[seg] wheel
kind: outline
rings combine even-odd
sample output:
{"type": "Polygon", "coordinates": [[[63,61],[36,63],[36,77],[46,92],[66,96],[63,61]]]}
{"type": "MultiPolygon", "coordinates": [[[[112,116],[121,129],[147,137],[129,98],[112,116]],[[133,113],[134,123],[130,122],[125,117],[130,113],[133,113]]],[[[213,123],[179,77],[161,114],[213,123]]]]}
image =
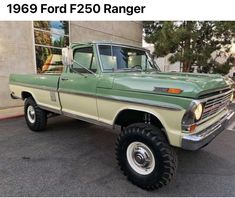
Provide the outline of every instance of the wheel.
{"type": "Polygon", "coordinates": [[[38,107],[36,103],[32,97],[30,97],[25,100],[24,109],[24,113],[26,121],[27,124],[29,128],[33,131],[41,131],[45,129],[47,122],[47,112],[42,109],[38,107]]]}
{"type": "Polygon", "coordinates": [[[151,125],[143,124],[134,124],[124,129],[119,136],[116,143],[116,156],[118,163],[120,167],[123,172],[132,183],[144,189],[148,190],[152,190],[160,188],[169,183],[175,175],[177,167],[177,157],[175,153],[167,141],[161,130],[151,125]]]}

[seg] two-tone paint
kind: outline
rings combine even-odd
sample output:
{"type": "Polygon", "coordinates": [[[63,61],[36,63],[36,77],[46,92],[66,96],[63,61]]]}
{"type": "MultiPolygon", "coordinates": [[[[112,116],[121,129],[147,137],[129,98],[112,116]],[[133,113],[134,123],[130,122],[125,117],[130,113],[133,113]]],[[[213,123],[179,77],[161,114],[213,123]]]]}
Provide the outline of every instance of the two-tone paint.
{"type": "MultiPolygon", "coordinates": [[[[207,94],[217,90],[223,89],[228,87],[227,82],[219,75],[203,75],[184,73],[142,72],[118,72],[108,73],[102,71],[101,61],[96,74],[89,73],[82,75],[72,72],[66,67],[61,75],[24,75],[14,74],[10,75],[10,89],[15,97],[23,98],[30,93],[40,107],[49,111],[98,124],[109,126],[114,126],[116,119],[121,112],[125,110],[132,110],[146,112],[154,116],[160,121],[166,132],[170,144],[174,146],[181,147],[182,136],[184,135],[181,124],[183,117],[193,100],[200,98],[201,95],[207,94]],[[184,91],[179,94],[173,94],[157,91],[156,87],[173,88],[178,88],[184,91]]],[[[201,124],[194,133],[198,132],[209,126],[220,119],[221,116],[226,114],[227,109],[215,115],[211,119],[206,122],[201,124]]],[[[92,46],[99,61],[97,43],[83,45],[72,45],[73,49],[81,47],[92,46]]]]}

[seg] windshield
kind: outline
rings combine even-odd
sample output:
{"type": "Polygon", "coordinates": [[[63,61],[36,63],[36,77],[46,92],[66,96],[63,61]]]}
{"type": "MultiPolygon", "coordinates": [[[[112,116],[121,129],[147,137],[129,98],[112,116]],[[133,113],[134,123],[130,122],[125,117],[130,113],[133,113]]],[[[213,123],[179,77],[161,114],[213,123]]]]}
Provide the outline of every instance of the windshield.
{"type": "Polygon", "coordinates": [[[123,46],[100,45],[99,45],[99,49],[100,57],[102,64],[103,70],[107,72],[124,71],[151,71],[155,70],[160,71],[158,67],[156,65],[151,59],[146,51],[138,49],[125,47],[123,46]]]}

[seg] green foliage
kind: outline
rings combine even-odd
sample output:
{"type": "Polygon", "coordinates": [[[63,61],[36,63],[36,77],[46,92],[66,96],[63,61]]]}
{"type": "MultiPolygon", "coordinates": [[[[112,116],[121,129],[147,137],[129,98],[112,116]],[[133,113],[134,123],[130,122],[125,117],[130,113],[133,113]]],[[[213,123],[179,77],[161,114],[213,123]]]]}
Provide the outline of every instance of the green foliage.
{"type": "MultiPolygon", "coordinates": [[[[183,71],[190,71],[193,64],[197,65],[201,67],[207,67],[212,53],[217,50],[221,50],[223,48],[228,52],[231,46],[231,43],[235,36],[235,22],[202,21],[176,21],[178,22],[170,21],[148,21],[144,23],[145,41],[154,44],[154,55],[158,57],[165,56],[170,53],[171,55],[169,61],[172,63],[179,61],[183,63],[183,71]]],[[[208,68],[204,69],[208,71],[208,68]]]]}
{"type": "Polygon", "coordinates": [[[226,63],[224,64],[219,64],[215,67],[214,68],[213,73],[223,74],[224,75],[228,74],[228,73],[230,69],[230,65],[226,63]]]}

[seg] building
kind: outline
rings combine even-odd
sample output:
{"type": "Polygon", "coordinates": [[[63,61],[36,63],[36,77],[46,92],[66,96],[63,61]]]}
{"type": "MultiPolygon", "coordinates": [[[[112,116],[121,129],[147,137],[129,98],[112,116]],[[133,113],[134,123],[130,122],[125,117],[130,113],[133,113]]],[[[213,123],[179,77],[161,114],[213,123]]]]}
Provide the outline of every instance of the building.
{"type": "Polygon", "coordinates": [[[10,73],[19,73],[23,74],[30,73],[41,73],[49,69],[61,69],[61,57],[61,48],[68,45],[71,42],[85,42],[95,40],[102,40],[132,44],[139,46],[142,46],[142,22],[122,21],[123,22],[115,21],[92,21],[88,22],[82,21],[39,21],[29,22],[31,21],[23,22],[8,22],[0,21],[0,79],[1,83],[0,100],[0,108],[4,108],[14,106],[18,106],[24,104],[19,100],[13,100],[9,97],[10,93],[8,86],[8,78],[10,73]]]}
{"type": "MultiPolygon", "coordinates": [[[[155,58],[155,61],[158,66],[159,67],[161,71],[166,72],[170,72],[168,71],[175,72],[179,72],[181,71],[180,66],[180,62],[177,62],[173,64],[170,63],[168,59],[170,55],[170,54],[164,57],[159,57],[155,58]]],[[[144,47],[150,51],[152,54],[154,51],[154,45],[152,44],[146,43],[143,39],[143,47],[144,47]]]]}

